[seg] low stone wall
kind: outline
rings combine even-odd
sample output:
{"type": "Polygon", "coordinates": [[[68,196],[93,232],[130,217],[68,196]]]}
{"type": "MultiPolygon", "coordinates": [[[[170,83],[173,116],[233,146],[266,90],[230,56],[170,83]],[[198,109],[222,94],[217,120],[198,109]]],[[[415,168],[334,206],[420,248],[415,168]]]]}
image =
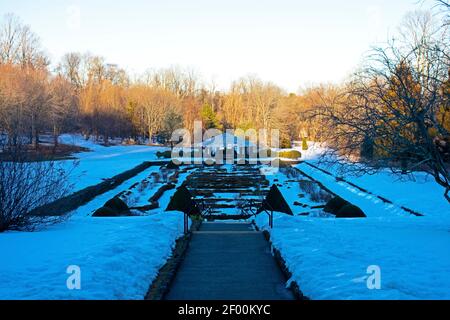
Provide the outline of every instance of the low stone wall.
{"type": "Polygon", "coordinates": [[[133,177],[152,166],[161,166],[167,164],[167,161],[148,161],[150,162],[145,162],[131,169],[119,174],[96,185],[88,187],[62,198],[56,201],[35,209],[30,212],[31,215],[48,216],[60,216],[72,211],[85,204],[96,197],[106,192],[111,190],[133,177]]]}
{"type": "MultiPolygon", "coordinates": [[[[273,255],[277,263],[284,275],[286,279],[287,280],[291,279],[292,275],[292,274],[288,267],[287,266],[286,262],[282,256],[281,252],[276,248],[274,246],[272,242],[271,241],[270,234],[267,230],[263,230],[263,234],[265,238],[270,244],[272,249],[273,255]]],[[[294,295],[297,300],[310,300],[309,298],[302,293],[298,284],[295,280],[292,280],[289,288],[290,288],[294,295]]],[[[255,228],[259,231],[259,229],[256,224],[254,224],[255,228]]]]}
{"type": "MultiPolygon", "coordinates": [[[[330,172],[324,169],[312,164],[308,162],[303,162],[307,165],[313,168],[322,172],[323,173],[336,179],[336,181],[344,182],[360,191],[370,195],[372,195],[376,197],[385,203],[392,204],[396,205],[395,204],[394,202],[386,198],[379,195],[373,193],[349,181],[342,177],[337,177],[335,176],[330,172]]],[[[402,210],[408,213],[419,217],[424,216],[423,214],[404,206],[399,206],[402,210]]],[[[301,170],[295,167],[295,169],[299,171],[306,176],[308,175],[301,170]]],[[[319,182],[310,176],[308,176],[310,178],[317,182],[319,182]]]]}
{"type": "Polygon", "coordinates": [[[175,277],[176,273],[184,258],[190,242],[192,235],[192,231],[197,231],[201,225],[201,221],[192,221],[190,232],[178,239],[170,257],[166,262],[160,269],[156,277],[151,284],[147,293],[144,300],[163,300],[166,295],[169,291],[171,285],[175,277]]]}

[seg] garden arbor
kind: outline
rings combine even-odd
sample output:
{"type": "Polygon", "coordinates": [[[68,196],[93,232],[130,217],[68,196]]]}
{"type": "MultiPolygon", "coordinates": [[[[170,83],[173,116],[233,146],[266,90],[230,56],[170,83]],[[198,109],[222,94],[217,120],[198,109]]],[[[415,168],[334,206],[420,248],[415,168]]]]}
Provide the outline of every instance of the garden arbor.
{"type": "MultiPolygon", "coordinates": [[[[191,192],[183,185],[177,189],[177,190],[172,197],[166,210],[167,211],[179,211],[184,213],[184,234],[188,233],[189,229],[188,220],[190,216],[199,216],[203,217],[208,214],[209,208],[202,203],[193,199],[191,192]]],[[[273,228],[273,212],[280,212],[290,215],[294,215],[292,211],[276,185],[272,185],[271,189],[259,207],[250,209],[250,212],[255,216],[265,211],[269,217],[269,224],[270,228],[273,228]]],[[[248,201],[248,206],[254,206],[252,199],[248,201]]]]}

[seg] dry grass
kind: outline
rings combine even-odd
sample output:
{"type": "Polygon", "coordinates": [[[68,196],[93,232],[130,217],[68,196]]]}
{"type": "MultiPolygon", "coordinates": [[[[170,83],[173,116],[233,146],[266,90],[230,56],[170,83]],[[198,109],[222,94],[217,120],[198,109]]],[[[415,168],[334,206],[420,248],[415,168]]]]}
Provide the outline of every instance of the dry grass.
{"type": "MultiPolygon", "coordinates": [[[[44,145],[40,144],[37,149],[34,148],[30,145],[23,146],[23,150],[21,150],[20,158],[24,161],[29,162],[36,162],[54,160],[63,160],[76,159],[73,156],[74,153],[85,152],[91,151],[89,149],[77,146],[70,145],[60,144],[56,147],[52,145],[44,145]]],[[[6,151],[0,153],[0,160],[5,161],[12,161],[12,155],[6,151]]],[[[16,157],[17,155],[13,155],[16,157]]]]}
{"type": "Polygon", "coordinates": [[[322,189],[316,182],[308,180],[300,180],[299,182],[299,186],[301,190],[308,194],[310,198],[313,202],[321,203],[325,203],[332,199],[332,195],[322,189]]]}

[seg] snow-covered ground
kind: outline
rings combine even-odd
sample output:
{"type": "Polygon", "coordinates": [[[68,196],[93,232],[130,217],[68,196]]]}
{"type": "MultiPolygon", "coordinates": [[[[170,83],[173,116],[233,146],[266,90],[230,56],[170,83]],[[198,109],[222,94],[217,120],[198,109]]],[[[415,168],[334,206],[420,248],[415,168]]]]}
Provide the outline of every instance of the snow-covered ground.
{"type": "Polygon", "coordinates": [[[183,233],[183,215],[176,212],[161,212],[150,216],[119,218],[74,218],[65,223],[57,225],[43,231],[31,233],[27,232],[0,234],[0,249],[2,253],[0,267],[0,299],[143,299],[147,290],[158,270],[169,256],[175,241],[183,233]],[[69,290],[65,284],[69,276],[65,271],[71,264],[81,267],[81,290],[69,290]]]}
{"type": "MultiPolygon", "coordinates": [[[[313,299],[450,299],[450,237],[449,226],[444,226],[428,221],[418,221],[418,217],[411,217],[352,219],[314,218],[275,214],[274,227],[271,231],[271,238],[274,246],[280,251],[300,288],[304,294],[313,299]],[[381,270],[381,290],[369,290],[366,282],[368,277],[367,268],[373,265],[379,266],[381,270]]],[[[267,215],[259,215],[256,223],[262,228],[267,228],[267,215]]]]}
{"type": "MultiPolygon", "coordinates": [[[[442,196],[442,189],[432,180],[419,173],[415,175],[416,181],[400,181],[394,176],[385,171],[371,176],[353,177],[346,175],[346,179],[376,194],[389,198],[394,204],[385,204],[380,200],[304,164],[299,164],[297,167],[321,182],[332,191],[362,208],[368,217],[364,219],[338,219],[327,217],[310,217],[275,214],[274,229],[270,230],[274,246],[280,251],[293,275],[293,279],[298,283],[303,293],[313,299],[450,299],[450,206],[442,196]],[[367,283],[369,266],[379,266],[381,270],[381,290],[368,290],[367,283]],[[401,204],[423,213],[425,217],[417,217],[409,214],[400,209],[401,204]]],[[[277,181],[282,185],[280,189],[292,207],[293,199],[299,191],[297,183],[286,184],[287,179],[280,171],[277,181]]],[[[321,148],[313,149],[303,153],[303,159],[318,165],[318,156],[321,148]]],[[[266,215],[259,215],[255,221],[260,228],[269,230],[266,215]]],[[[334,173],[333,168],[324,168],[334,173]]],[[[294,213],[300,210],[294,207],[294,213]]],[[[302,203],[304,199],[296,199],[302,203]]]]}
{"type": "MultiPolygon", "coordinates": [[[[407,177],[401,178],[387,170],[385,170],[373,175],[367,174],[359,176],[344,173],[345,179],[375,194],[389,199],[394,202],[395,206],[390,207],[391,211],[400,212],[399,207],[404,206],[417,211],[427,216],[432,216],[438,219],[450,220],[450,207],[443,195],[445,190],[435,182],[431,176],[421,172],[417,172],[411,177],[407,177]]],[[[359,199],[368,196],[351,186],[343,182],[336,182],[334,178],[304,164],[299,164],[297,167],[318,179],[333,191],[350,201],[354,200],[358,203],[359,199]]],[[[309,162],[322,168],[332,173],[336,176],[342,175],[341,168],[336,166],[330,166],[321,163],[319,157],[324,149],[314,143],[310,143],[310,147],[308,151],[302,151],[302,160],[309,162]]],[[[372,201],[378,203],[379,199],[372,199],[372,201]]]]}
{"type": "MultiPolygon", "coordinates": [[[[368,217],[364,219],[337,219],[323,215],[306,216],[275,214],[274,229],[270,231],[274,246],[280,250],[302,291],[312,299],[450,299],[450,210],[442,195],[442,190],[430,179],[422,181],[418,173],[416,182],[404,182],[385,172],[371,176],[345,178],[370,191],[394,201],[393,206],[383,202],[304,164],[298,164],[299,168],[320,181],[334,192],[362,208],[368,217]],[[381,290],[367,289],[367,268],[373,264],[381,268],[381,290]],[[424,218],[413,216],[400,209],[401,204],[425,214],[424,218]]],[[[142,299],[158,270],[170,254],[175,241],[183,233],[183,214],[163,212],[175,190],[169,190],[160,198],[160,209],[152,210],[148,216],[115,218],[92,218],[91,214],[114,196],[148,177],[157,168],[151,167],[116,188],[96,198],[74,211],[67,221],[37,232],[12,232],[0,233],[0,299],[142,299]],[[69,290],[66,285],[67,267],[75,264],[81,268],[81,290],[69,290]]],[[[102,147],[75,137],[76,144],[91,148],[92,152],[77,154],[81,158],[78,174],[86,171],[85,178],[77,182],[77,188],[94,184],[155,157],[158,149],[141,146],[131,147],[126,146],[102,147]]],[[[272,183],[277,183],[295,214],[311,212],[311,207],[324,202],[314,200],[296,179],[308,180],[304,177],[285,176],[286,171],[282,170],[266,177],[272,183]],[[294,206],[296,200],[307,207],[294,206]]],[[[318,165],[317,155],[321,150],[312,148],[303,154],[303,159],[318,165]]],[[[160,186],[156,184],[145,189],[137,200],[140,204],[151,196],[160,186]]],[[[267,215],[262,214],[255,219],[259,228],[268,229],[267,215]]],[[[178,182],[179,186],[189,173],[181,173],[178,182]]],[[[225,198],[233,195],[221,194],[225,198]]]]}
{"type": "MultiPolygon", "coordinates": [[[[153,210],[150,216],[110,218],[91,218],[92,212],[103,205],[109,199],[145,178],[154,170],[150,168],[116,188],[98,197],[74,211],[68,221],[59,224],[38,232],[14,232],[0,233],[0,277],[5,280],[0,283],[0,299],[142,299],[159,269],[169,256],[176,239],[183,234],[183,214],[178,212],[163,212],[174,190],[169,191],[160,199],[161,209],[153,210]],[[67,277],[66,268],[71,265],[78,265],[81,269],[81,290],[68,290],[66,284],[67,277]]],[[[187,174],[181,174],[179,181],[180,184],[187,174]]]]}
{"type": "MultiPolygon", "coordinates": [[[[170,255],[176,239],[183,234],[183,214],[178,212],[163,212],[175,190],[167,191],[160,200],[160,209],[153,210],[148,216],[109,218],[92,218],[91,214],[114,196],[146,178],[158,168],[151,167],[112,190],[101,195],[74,211],[68,220],[37,232],[10,232],[0,233],[0,279],[0,299],[143,299],[150,284],[159,269],[170,255]],[[66,272],[68,267],[74,265],[79,266],[81,270],[81,290],[68,290],[66,283],[69,276],[66,272]]],[[[147,151],[148,147],[104,147],[88,145],[93,151],[88,155],[80,154],[81,162],[89,173],[89,185],[101,177],[95,172],[98,166],[107,167],[99,169],[108,177],[117,174],[108,170],[108,165],[118,164],[124,171],[145,160],[146,156],[151,156],[156,151],[147,151]]],[[[142,197],[148,199],[159,186],[155,184],[155,188],[149,188],[142,197]]],[[[182,183],[188,173],[181,173],[177,185],[182,183]]]]}
{"type": "Polygon", "coordinates": [[[107,179],[127,170],[131,169],[145,161],[157,160],[156,152],[167,150],[167,148],[161,147],[154,147],[142,145],[134,145],[130,146],[120,145],[115,145],[106,147],[95,143],[91,140],[86,140],[80,135],[64,134],[59,137],[61,143],[74,145],[90,149],[92,152],[84,152],[73,154],[77,158],[78,165],[74,168],[74,160],[67,160],[61,162],[65,169],[70,171],[70,181],[74,186],[73,190],[74,192],[89,186],[102,182],[102,179],[107,179]]]}

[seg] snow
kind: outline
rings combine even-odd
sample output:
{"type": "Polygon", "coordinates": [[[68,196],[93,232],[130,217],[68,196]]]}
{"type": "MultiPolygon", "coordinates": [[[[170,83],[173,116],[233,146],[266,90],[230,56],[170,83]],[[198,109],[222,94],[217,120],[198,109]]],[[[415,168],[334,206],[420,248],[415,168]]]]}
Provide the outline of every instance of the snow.
{"type": "Polygon", "coordinates": [[[80,135],[64,134],[59,137],[61,143],[74,145],[90,149],[92,152],[84,152],[73,154],[78,159],[77,164],[74,168],[74,160],[67,160],[62,162],[67,171],[70,172],[70,182],[74,184],[73,192],[77,191],[89,186],[94,185],[125,171],[131,169],[145,161],[157,160],[156,152],[167,150],[167,148],[138,145],[124,146],[126,145],[115,145],[106,147],[95,143],[91,140],[86,140],[80,135]]]}
{"type": "MultiPolygon", "coordinates": [[[[391,215],[408,216],[411,215],[400,208],[400,206],[393,204],[385,203],[374,195],[367,194],[343,182],[339,182],[334,178],[308,166],[304,164],[297,165],[301,170],[318,180],[329,189],[351,203],[361,208],[368,217],[382,217],[391,215]]],[[[377,189],[372,188],[373,192],[377,189]]]]}
{"type": "MultiPolygon", "coordinates": [[[[261,214],[254,220],[259,227],[270,231],[273,245],[279,250],[303,293],[313,299],[450,299],[450,209],[442,195],[442,189],[432,180],[419,173],[415,175],[415,181],[401,181],[387,172],[359,177],[344,176],[345,178],[370,191],[394,201],[393,206],[360,191],[303,163],[296,166],[321,182],[334,192],[362,208],[368,217],[364,219],[337,219],[325,215],[299,216],[298,213],[311,212],[311,207],[323,203],[315,201],[300,185],[298,180],[310,180],[303,176],[294,177],[285,175],[286,170],[269,169],[266,178],[277,184],[296,215],[292,216],[275,213],[273,229],[269,229],[267,214],[261,214]],[[381,290],[369,290],[366,283],[368,277],[367,268],[375,264],[381,268],[381,290]],[[403,205],[422,213],[424,217],[412,216],[399,208],[403,205]],[[306,207],[293,206],[295,201],[302,202],[306,207]]],[[[142,299],[155,276],[170,254],[176,240],[183,233],[183,215],[178,212],[163,212],[175,190],[166,191],[159,201],[161,207],[142,217],[92,218],[91,214],[109,199],[157,171],[159,167],[151,167],[113,189],[99,196],[71,213],[71,217],[66,221],[37,232],[12,232],[0,233],[0,299],[142,299]],[[81,290],[68,290],[66,267],[77,264],[81,269],[81,290]]],[[[158,148],[142,146],[121,146],[103,147],[76,136],[64,135],[61,140],[90,148],[91,152],[76,154],[81,162],[74,175],[84,174],[82,180],[74,180],[77,189],[94,184],[131,168],[147,160],[155,159],[158,148]]],[[[319,166],[318,155],[324,150],[315,144],[310,144],[310,149],[302,152],[302,159],[319,166]]],[[[133,194],[137,204],[143,204],[161,185],[156,183],[133,194]]],[[[191,172],[181,173],[177,185],[181,184],[191,172]]],[[[217,197],[234,199],[235,194],[219,193],[217,197]]],[[[334,174],[338,174],[334,168],[325,168],[334,174]]],[[[224,166],[231,173],[233,166],[224,166]]]]}
{"type": "MultiPolygon", "coordinates": [[[[167,207],[170,201],[171,197],[175,194],[176,190],[177,189],[173,189],[165,192],[164,193],[158,201],[160,205],[160,208],[155,210],[156,212],[161,210],[165,210],[167,207]]],[[[177,187],[181,185],[184,181],[188,175],[189,175],[193,172],[189,171],[188,172],[180,173],[178,179],[177,187]]]]}
{"type": "MultiPolygon", "coordinates": [[[[76,216],[83,217],[89,217],[93,214],[95,210],[101,207],[109,200],[118,194],[129,189],[131,186],[137,182],[139,182],[148,177],[151,173],[156,171],[159,168],[155,167],[150,167],[129,180],[127,180],[120,185],[114,189],[100,195],[70,213],[72,217],[76,216]]],[[[150,194],[152,190],[148,190],[149,194],[150,194]]]]}
{"type": "Polygon", "coordinates": [[[305,176],[301,175],[295,178],[286,174],[286,170],[282,168],[275,174],[266,175],[266,179],[268,179],[270,185],[276,184],[295,215],[298,215],[304,213],[315,213],[317,210],[310,208],[319,205],[325,205],[327,201],[315,202],[312,200],[311,195],[300,187],[300,181],[311,183],[314,187],[314,190],[321,191],[322,197],[328,196],[329,200],[332,196],[326,192],[320,190],[320,187],[315,183],[305,176]],[[296,205],[295,203],[300,203],[305,206],[303,207],[296,205]]]}
{"type": "Polygon", "coordinates": [[[142,299],[160,267],[169,256],[175,241],[183,232],[183,214],[176,212],[161,212],[150,216],[142,217],[112,218],[75,218],[40,232],[5,233],[0,235],[0,249],[2,253],[0,268],[0,275],[3,280],[0,284],[0,299],[142,299]],[[68,276],[66,270],[69,265],[78,265],[81,269],[81,290],[68,290],[66,283],[68,276]]]}
{"type": "MultiPolygon", "coordinates": [[[[372,175],[366,175],[361,177],[343,176],[348,180],[365,189],[394,201],[394,204],[386,204],[378,199],[303,163],[295,166],[321,182],[328,188],[347,200],[361,207],[368,217],[364,219],[338,219],[326,215],[298,216],[291,216],[275,213],[273,230],[268,227],[268,219],[266,215],[259,215],[256,219],[256,224],[261,228],[270,231],[273,244],[281,253],[292,273],[292,280],[296,281],[305,295],[313,299],[450,299],[450,207],[443,197],[441,188],[432,180],[419,173],[414,174],[415,181],[401,181],[396,177],[385,171],[372,175]],[[373,265],[381,267],[381,290],[368,290],[367,282],[369,275],[366,268],[373,265]],[[426,215],[418,218],[399,209],[403,205],[426,215]]],[[[295,214],[311,210],[292,206],[295,200],[311,205],[311,199],[298,198],[299,189],[298,183],[285,176],[282,169],[276,176],[268,176],[270,180],[278,179],[280,190],[287,200],[295,214]]],[[[314,145],[307,152],[303,151],[302,160],[319,165],[318,156],[323,150],[320,146],[314,145]]],[[[338,176],[336,168],[323,168],[338,176]]]]}
{"type": "MultiPolygon", "coordinates": [[[[160,207],[145,216],[110,218],[91,218],[93,212],[114,196],[146,178],[153,172],[157,171],[160,167],[150,167],[112,190],[101,195],[70,213],[70,219],[37,232],[10,232],[0,233],[0,276],[3,280],[0,284],[0,299],[143,299],[152,281],[156,276],[159,269],[171,254],[175,242],[183,233],[183,214],[179,212],[163,212],[174,190],[167,191],[160,200],[160,207]],[[81,290],[69,290],[65,284],[70,274],[66,273],[67,268],[73,265],[79,266],[81,270],[81,290]]],[[[79,154],[86,169],[90,169],[89,180],[91,185],[97,178],[97,166],[105,166],[101,172],[114,176],[113,170],[109,170],[108,165],[126,162],[119,165],[125,170],[141,162],[144,158],[152,155],[154,150],[125,147],[100,147],[86,142],[93,151],[89,155],[79,154]],[[108,163],[100,159],[112,159],[108,163]]],[[[142,197],[148,199],[159,186],[143,190],[142,197]]],[[[181,173],[177,185],[181,184],[189,173],[181,173]]]]}
{"type": "MultiPolygon", "coordinates": [[[[358,219],[330,219],[283,215],[276,213],[274,217],[274,227],[271,231],[271,239],[274,245],[281,253],[293,275],[291,279],[296,281],[304,294],[312,299],[450,299],[450,237],[449,226],[443,226],[432,221],[418,221],[419,217],[399,217],[383,219],[378,218],[358,219]],[[381,290],[369,290],[366,283],[368,275],[366,271],[371,264],[381,267],[381,290]]],[[[261,215],[256,218],[258,227],[268,229],[267,215],[261,215]]]]}
{"type": "MultiPolygon", "coordinates": [[[[385,205],[382,210],[397,214],[403,215],[404,211],[399,208],[405,206],[427,216],[432,216],[438,219],[445,221],[450,219],[450,207],[443,195],[445,190],[435,182],[431,176],[421,172],[415,172],[413,176],[401,178],[387,170],[381,171],[373,175],[368,174],[357,176],[350,174],[345,174],[344,168],[344,175],[345,179],[375,194],[393,201],[395,205],[385,205]]],[[[343,182],[337,182],[334,178],[304,164],[300,164],[296,167],[313,176],[334,192],[349,201],[366,207],[367,213],[374,215],[384,215],[384,212],[373,210],[371,203],[378,204],[382,201],[377,198],[366,194],[343,182]]],[[[319,157],[325,149],[316,143],[309,143],[310,147],[308,151],[302,151],[302,160],[309,162],[326,170],[337,176],[342,175],[338,167],[334,166],[325,165],[321,163],[319,157]]]]}

